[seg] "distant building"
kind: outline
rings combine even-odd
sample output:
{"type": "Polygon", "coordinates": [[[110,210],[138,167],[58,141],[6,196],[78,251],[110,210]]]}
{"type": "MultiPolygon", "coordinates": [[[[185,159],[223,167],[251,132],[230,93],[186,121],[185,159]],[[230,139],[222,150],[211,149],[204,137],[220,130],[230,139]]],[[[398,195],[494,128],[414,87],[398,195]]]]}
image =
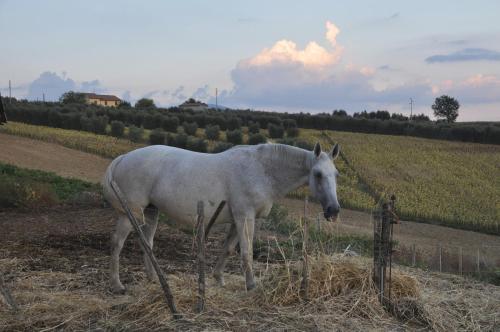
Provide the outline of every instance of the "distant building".
{"type": "Polygon", "coordinates": [[[209,106],[206,104],[196,100],[192,98],[190,98],[178,107],[184,110],[204,111],[209,109],[209,106]]]}
{"type": "Polygon", "coordinates": [[[121,101],[122,100],[113,95],[104,95],[92,93],[84,93],[84,95],[86,99],[87,104],[98,105],[103,106],[116,107],[120,105],[121,101]]]}

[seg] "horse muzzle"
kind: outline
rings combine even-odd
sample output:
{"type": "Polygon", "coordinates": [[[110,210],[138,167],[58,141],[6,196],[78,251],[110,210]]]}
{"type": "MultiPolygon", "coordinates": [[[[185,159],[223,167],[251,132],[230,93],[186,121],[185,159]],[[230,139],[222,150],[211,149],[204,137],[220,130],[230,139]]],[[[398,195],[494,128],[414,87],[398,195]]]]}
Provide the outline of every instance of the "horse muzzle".
{"type": "Polygon", "coordinates": [[[331,221],[333,222],[337,221],[340,210],[340,208],[339,207],[329,206],[324,212],[324,216],[327,221],[331,221]]]}

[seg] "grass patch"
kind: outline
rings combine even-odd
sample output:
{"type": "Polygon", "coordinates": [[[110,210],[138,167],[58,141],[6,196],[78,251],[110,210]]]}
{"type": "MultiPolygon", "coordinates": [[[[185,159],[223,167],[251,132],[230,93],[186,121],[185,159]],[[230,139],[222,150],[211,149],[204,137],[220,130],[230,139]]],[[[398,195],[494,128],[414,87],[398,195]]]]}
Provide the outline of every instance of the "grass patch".
{"type": "Polygon", "coordinates": [[[33,208],[39,205],[42,206],[50,205],[70,200],[80,193],[87,191],[95,192],[100,190],[99,184],[94,184],[77,179],[67,178],[63,178],[52,173],[43,171],[24,169],[8,164],[0,163],[0,207],[18,207],[33,208]]]}

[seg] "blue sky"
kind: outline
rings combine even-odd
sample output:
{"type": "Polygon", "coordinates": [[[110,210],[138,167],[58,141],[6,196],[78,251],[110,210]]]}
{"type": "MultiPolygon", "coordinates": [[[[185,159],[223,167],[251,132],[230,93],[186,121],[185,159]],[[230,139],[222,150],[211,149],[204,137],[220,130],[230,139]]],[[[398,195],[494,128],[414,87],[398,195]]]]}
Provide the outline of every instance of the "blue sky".
{"type": "Polygon", "coordinates": [[[0,1],[0,31],[2,38],[0,57],[0,93],[7,94],[8,79],[12,80],[14,96],[27,99],[56,98],[67,89],[115,94],[132,102],[142,97],[152,97],[158,105],[175,105],[192,96],[212,103],[215,88],[219,88],[221,105],[269,110],[322,112],[341,107],[351,112],[366,110],[386,109],[392,112],[409,112],[409,97],[415,99],[415,111],[430,114],[433,99],[442,94],[450,94],[463,104],[459,120],[500,120],[500,1],[348,1],[122,1],[0,1]]]}

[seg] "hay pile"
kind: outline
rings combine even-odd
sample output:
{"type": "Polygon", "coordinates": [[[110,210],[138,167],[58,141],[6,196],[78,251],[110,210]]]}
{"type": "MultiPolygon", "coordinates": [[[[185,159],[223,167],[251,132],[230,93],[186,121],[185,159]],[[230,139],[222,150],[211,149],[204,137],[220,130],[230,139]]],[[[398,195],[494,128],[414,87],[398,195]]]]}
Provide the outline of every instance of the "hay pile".
{"type": "Polygon", "coordinates": [[[256,264],[257,275],[260,275],[257,289],[247,293],[244,288],[244,279],[238,274],[226,275],[226,287],[222,288],[216,286],[212,278],[207,279],[206,312],[197,315],[194,310],[197,300],[197,276],[183,273],[169,275],[169,280],[177,306],[184,319],[174,322],[166,305],[159,284],[147,282],[143,272],[131,272],[132,278],[126,295],[113,295],[107,292],[107,271],[84,270],[72,273],[41,271],[31,271],[19,260],[0,260],[1,265],[20,271],[15,281],[10,281],[10,288],[21,309],[16,315],[0,303],[0,331],[63,330],[146,330],[150,331],[171,330],[227,330],[238,331],[261,330],[356,330],[426,328],[440,331],[457,330],[498,329],[500,320],[494,307],[500,305],[500,299],[495,300],[495,288],[484,289],[479,292],[470,287],[466,298],[458,296],[462,286],[447,284],[448,292],[440,291],[442,280],[436,278],[426,279],[419,276],[419,281],[397,269],[393,273],[394,313],[388,313],[378,302],[375,288],[371,281],[370,261],[360,258],[321,256],[310,258],[309,302],[302,299],[300,290],[302,266],[300,262],[272,265],[256,264]],[[491,299],[483,301],[486,293],[491,299]]]}

